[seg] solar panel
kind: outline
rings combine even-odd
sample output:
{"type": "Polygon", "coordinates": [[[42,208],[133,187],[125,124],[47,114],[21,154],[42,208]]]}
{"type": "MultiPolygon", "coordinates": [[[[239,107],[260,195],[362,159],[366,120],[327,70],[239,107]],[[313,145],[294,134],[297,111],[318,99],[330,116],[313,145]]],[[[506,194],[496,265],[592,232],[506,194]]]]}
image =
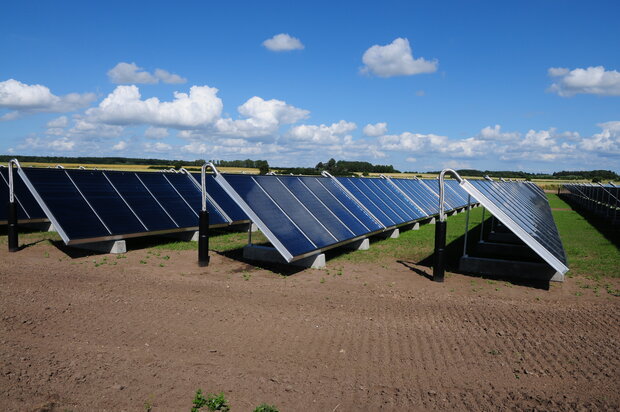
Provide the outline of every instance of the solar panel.
{"type": "Polygon", "coordinates": [[[330,178],[301,176],[260,176],[217,173],[215,179],[253,221],[285,259],[289,262],[383,231],[383,226],[353,198],[330,178]]]}
{"type": "MultiPolygon", "coordinates": [[[[65,243],[69,245],[108,240],[116,240],[130,237],[196,230],[198,225],[198,213],[201,203],[201,193],[188,175],[165,175],[160,173],[89,170],[67,170],[63,169],[19,168],[18,172],[41,208],[52,222],[65,243]]],[[[229,221],[214,205],[208,203],[210,215],[210,226],[215,227],[228,225],[229,221]]]]}
{"type": "Polygon", "coordinates": [[[493,214],[496,218],[557,271],[563,274],[568,270],[566,257],[547,199],[543,199],[537,192],[532,190],[527,184],[518,182],[500,182],[481,180],[463,180],[461,187],[493,214]]]}
{"type": "Polygon", "coordinates": [[[390,178],[390,181],[409,197],[414,202],[425,211],[428,216],[433,216],[439,214],[438,198],[419,180],[399,178],[390,178]]]}
{"type": "MultiPolygon", "coordinates": [[[[15,200],[17,205],[17,213],[18,223],[24,224],[27,223],[34,223],[47,222],[48,220],[43,211],[38,204],[17,173],[13,173],[14,191],[15,200]]],[[[0,167],[0,200],[0,226],[8,223],[8,211],[7,204],[9,197],[9,188],[8,169],[5,167],[0,167]]]]}
{"type": "MultiPolygon", "coordinates": [[[[231,224],[245,223],[249,222],[249,218],[245,213],[223,189],[218,183],[216,183],[214,175],[210,174],[206,174],[206,182],[207,198],[210,198],[213,203],[218,205],[221,209],[222,213],[229,217],[231,224]]],[[[193,178],[196,185],[200,188],[201,186],[201,173],[192,173],[191,175],[193,178]]]]}
{"type": "Polygon", "coordinates": [[[386,227],[394,227],[425,218],[427,215],[420,210],[416,205],[411,203],[403,194],[395,190],[386,179],[372,178],[335,177],[336,181],[342,185],[348,191],[361,203],[386,227]]]}

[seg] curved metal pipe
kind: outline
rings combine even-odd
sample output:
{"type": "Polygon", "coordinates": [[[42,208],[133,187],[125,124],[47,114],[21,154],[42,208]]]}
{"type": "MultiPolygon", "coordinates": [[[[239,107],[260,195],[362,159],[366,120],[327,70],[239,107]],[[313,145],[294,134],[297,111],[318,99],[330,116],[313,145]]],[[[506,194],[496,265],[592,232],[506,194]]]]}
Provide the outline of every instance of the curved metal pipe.
{"type": "Polygon", "coordinates": [[[451,169],[445,169],[440,172],[439,177],[439,218],[440,222],[445,221],[444,200],[444,175],[447,173],[451,173],[460,184],[464,181],[459,174],[455,170],[451,169]]]}

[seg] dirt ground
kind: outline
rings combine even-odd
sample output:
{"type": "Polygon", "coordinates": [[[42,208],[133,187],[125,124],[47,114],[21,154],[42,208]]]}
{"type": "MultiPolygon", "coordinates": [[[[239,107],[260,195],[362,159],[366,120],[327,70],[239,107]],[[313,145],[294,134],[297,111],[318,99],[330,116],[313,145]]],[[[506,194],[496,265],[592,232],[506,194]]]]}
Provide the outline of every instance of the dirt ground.
{"type": "Polygon", "coordinates": [[[347,261],[328,261],[327,270],[306,270],[285,276],[214,253],[209,268],[197,268],[195,252],[138,249],[121,256],[107,255],[71,257],[50,242],[40,242],[13,254],[0,249],[0,402],[2,411],[189,411],[195,391],[224,392],[234,411],[251,411],[262,402],[276,405],[280,411],[471,410],[620,410],[620,299],[603,291],[598,295],[578,287],[574,279],[545,288],[450,274],[443,284],[434,283],[425,276],[429,269],[407,262],[388,260],[365,264],[347,261]]]}

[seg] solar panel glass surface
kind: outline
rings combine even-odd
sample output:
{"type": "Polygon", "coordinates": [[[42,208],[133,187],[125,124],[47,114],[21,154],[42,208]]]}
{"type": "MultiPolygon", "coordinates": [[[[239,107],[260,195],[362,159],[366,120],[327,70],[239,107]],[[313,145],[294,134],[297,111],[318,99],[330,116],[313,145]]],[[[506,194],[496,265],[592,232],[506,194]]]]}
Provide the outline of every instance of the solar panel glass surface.
{"type": "MultiPolygon", "coordinates": [[[[13,171],[14,189],[14,194],[17,206],[17,218],[20,223],[37,222],[46,221],[47,217],[23,182],[16,170],[13,171]]],[[[0,166],[0,224],[5,224],[8,220],[8,208],[7,204],[9,200],[9,187],[8,168],[0,166]]]]}
{"type": "MultiPolygon", "coordinates": [[[[207,192],[223,211],[230,218],[232,222],[239,222],[248,221],[249,217],[243,211],[215,180],[214,174],[206,174],[206,188],[207,192]]],[[[192,173],[192,177],[194,178],[196,183],[200,186],[201,184],[201,174],[197,173],[192,173]]]]}

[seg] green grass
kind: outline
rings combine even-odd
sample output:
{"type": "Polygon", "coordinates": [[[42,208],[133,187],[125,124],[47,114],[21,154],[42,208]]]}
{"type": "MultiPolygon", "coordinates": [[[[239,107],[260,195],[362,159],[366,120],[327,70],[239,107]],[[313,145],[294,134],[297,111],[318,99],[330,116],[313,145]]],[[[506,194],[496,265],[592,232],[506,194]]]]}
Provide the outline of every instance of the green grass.
{"type": "MultiPolygon", "coordinates": [[[[620,278],[620,252],[618,248],[612,241],[608,239],[587,220],[574,210],[554,210],[553,215],[568,258],[569,273],[571,276],[578,275],[587,275],[595,278],[604,277],[620,278]]],[[[569,208],[570,206],[553,194],[547,194],[551,204],[561,204],[565,206],[551,206],[554,207],[569,208]]]]}
{"type": "MultiPolygon", "coordinates": [[[[218,252],[225,252],[242,248],[248,243],[248,236],[247,232],[231,232],[229,233],[217,231],[209,237],[209,249],[218,252]]],[[[198,242],[182,241],[173,241],[155,245],[152,249],[159,250],[170,250],[174,251],[191,250],[196,250],[198,246],[198,242]]],[[[262,244],[268,242],[264,235],[260,232],[254,232],[252,235],[252,242],[256,244],[262,244]]]]}

